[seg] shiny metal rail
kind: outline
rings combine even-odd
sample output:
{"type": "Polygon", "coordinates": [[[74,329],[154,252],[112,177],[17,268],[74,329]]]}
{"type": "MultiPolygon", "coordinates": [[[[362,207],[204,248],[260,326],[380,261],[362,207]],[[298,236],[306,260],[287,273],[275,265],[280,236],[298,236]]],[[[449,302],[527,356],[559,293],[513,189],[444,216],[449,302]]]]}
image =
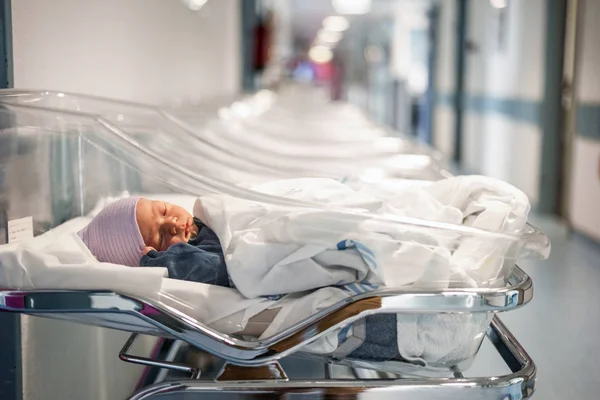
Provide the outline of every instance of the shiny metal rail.
{"type": "Polygon", "coordinates": [[[495,312],[508,311],[519,307],[530,301],[533,295],[533,285],[531,279],[520,268],[515,268],[506,287],[493,289],[448,289],[440,291],[381,290],[349,297],[307,318],[294,326],[263,340],[249,341],[222,334],[178,311],[160,304],[111,292],[51,290],[15,291],[8,290],[0,291],[0,310],[73,321],[81,323],[181,340],[236,365],[245,366],[267,365],[300,350],[306,345],[335,330],[339,329],[368,315],[384,313],[495,312]]]}
{"type": "Polygon", "coordinates": [[[147,387],[130,397],[130,400],[187,400],[202,399],[235,400],[276,398],[295,399],[356,399],[399,400],[403,399],[436,400],[442,399],[455,400],[487,399],[502,400],[517,400],[530,398],[534,393],[536,378],[536,368],[534,362],[498,317],[494,317],[487,334],[488,339],[493,343],[504,361],[512,372],[503,376],[468,378],[459,377],[451,378],[421,378],[417,377],[393,379],[370,380],[366,379],[346,380],[325,379],[320,381],[293,381],[278,379],[267,379],[257,380],[250,378],[233,381],[218,381],[214,382],[193,380],[166,382],[147,387]]]}
{"type": "Polygon", "coordinates": [[[140,365],[165,368],[190,374],[192,378],[198,378],[201,371],[193,367],[181,363],[160,361],[155,359],[127,354],[133,345],[138,335],[137,333],[133,333],[126,342],[119,353],[119,358],[123,361],[140,365]]]}

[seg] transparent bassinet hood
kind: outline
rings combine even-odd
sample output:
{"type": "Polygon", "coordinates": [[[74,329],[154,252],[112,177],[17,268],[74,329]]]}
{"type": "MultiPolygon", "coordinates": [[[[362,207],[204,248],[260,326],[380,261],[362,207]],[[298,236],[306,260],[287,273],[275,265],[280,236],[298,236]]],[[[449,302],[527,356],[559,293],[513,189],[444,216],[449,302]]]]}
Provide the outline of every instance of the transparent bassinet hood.
{"type": "MultiPolygon", "coordinates": [[[[98,115],[127,134],[145,142],[146,146],[160,153],[162,148],[168,147],[177,151],[177,160],[203,161],[203,168],[209,169],[234,183],[247,182],[256,182],[258,177],[264,180],[288,176],[325,176],[340,180],[361,179],[367,169],[376,168],[387,178],[436,179],[443,177],[445,170],[440,166],[438,158],[425,152],[416,145],[396,138],[380,138],[377,146],[388,146],[392,141],[404,149],[395,155],[389,152],[368,154],[358,157],[352,154],[345,154],[339,146],[332,150],[330,155],[314,154],[309,148],[299,153],[295,150],[287,154],[283,151],[285,142],[278,142],[274,145],[262,131],[247,131],[235,125],[214,122],[210,127],[198,128],[160,108],[140,104],[58,92],[41,91],[6,90],[1,92],[2,102],[21,103],[60,110],[85,112],[98,115]],[[264,148],[261,143],[271,143],[270,147],[264,148]],[[420,156],[416,163],[414,157],[420,156]]],[[[291,149],[298,148],[297,143],[286,146],[291,149]]],[[[312,145],[313,149],[323,147],[312,145]]]]}
{"type": "MultiPolygon", "coordinates": [[[[48,193],[39,193],[42,187],[51,192],[49,203],[73,203],[73,210],[58,218],[52,214],[43,218],[44,224],[74,216],[92,208],[102,197],[117,196],[125,192],[145,194],[176,193],[200,196],[211,194],[230,196],[281,210],[315,212],[321,214],[310,229],[316,238],[339,236],[346,233],[343,227],[368,219],[393,229],[412,230],[421,234],[444,235],[453,238],[447,244],[449,249],[456,248],[465,238],[476,238],[489,243],[497,243],[507,249],[504,257],[509,260],[526,257],[547,257],[549,250],[549,241],[541,232],[529,225],[520,232],[496,233],[470,227],[404,217],[374,214],[365,209],[344,207],[342,202],[336,205],[301,201],[267,194],[221,179],[219,171],[203,167],[202,162],[192,165],[188,162],[181,162],[179,148],[154,147],[138,140],[134,134],[126,133],[100,115],[74,111],[60,111],[51,108],[17,102],[3,102],[1,113],[5,127],[2,132],[6,169],[13,169],[10,194],[14,199],[8,203],[10,213],[22,206],[31,208],[30,202],[43,202],[48,193]],[[25,178],[15,178],[20,160],[29,160],[28,172],[32,177],[32,183],[25,178]],[[22,152],[28,153],[30,158],[20,156],[22,152]]],[[[374,233],[378,240],[395,242],[395,240],[374,233]]],[[[223,160],[223,168],[231,161],[223,160]]],[[[39,210],[48,209],[47,204],[39,210]]],[[[419,240],[417,235],[410,240],[419,240]]]]}

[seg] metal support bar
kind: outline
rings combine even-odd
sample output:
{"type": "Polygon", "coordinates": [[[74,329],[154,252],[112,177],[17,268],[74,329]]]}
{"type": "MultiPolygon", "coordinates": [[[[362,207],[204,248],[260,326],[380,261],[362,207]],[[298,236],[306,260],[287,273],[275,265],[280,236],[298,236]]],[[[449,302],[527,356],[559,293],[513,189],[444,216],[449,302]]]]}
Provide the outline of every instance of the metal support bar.
{"type": "Polygon", "coordinates": [[[219,382],[234,381],[284,381],[288,381],[289,379],[281,366],[277,361],[266,365],[254,367],[248,367],[233,365],[235,364],[225,363],[225,364],[216,378],[214,380],[219,382]]]}
{"type": "Polygon", "coordinates": [[[333,364],[329,362],[327,362],[324,366],[324,378],[327,380],[331,380],[333,376],[333,364]]]}
{"type": "Polygon", "coordinates": [[[192,379],[196,379],[200,377],[201,372],[199,369],[180,363],[169,361],[160,361],[149,358],[132,355],[128,353],[138,336],[138,333],[132,333],[122,348],[119,353],[119,359],[126,362],[147,366],[163,368],[190,374],[192,379]]]}

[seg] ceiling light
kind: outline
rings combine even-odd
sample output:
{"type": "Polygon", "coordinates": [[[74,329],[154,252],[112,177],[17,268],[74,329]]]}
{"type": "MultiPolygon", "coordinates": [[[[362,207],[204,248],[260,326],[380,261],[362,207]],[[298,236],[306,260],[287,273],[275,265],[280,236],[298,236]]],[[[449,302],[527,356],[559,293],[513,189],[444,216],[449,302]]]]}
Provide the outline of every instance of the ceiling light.
{"type": "Polygon", "coordinates": [[[371,10],[372,0],[332,0],[332,4],[337,13],[342,14],[366,14],[371,10]]]}
{"type": "Polygon", "coordinates": [[[490,5],[495,8],[500,9],[506,8],[508,5],[508,0],[490,0],[490,5]]]}
{"type": "Polygon", "coordinates": [[[327,63],[333,59],[333,53],[331,49],[325,46],[320,45],[316,45],[311,48],[308,53],[309,57],[313,62],[318,63],[327,63]]]}
{"type": "Polygon", "coordinates": [[[325,18],[323,22],[323,26],[326,30],[331,31],[338,32],[342,32],[348,29],[350,24],[347,18],[340,16],[330,16],[325,18]]]}
{"type": "Polygon", "coordinates": [[[198,11],[206,4],[208,0],[182,0],[182,1],[190,10],[194,11],[198,11]]]}
{"type": "Polygon", "coordinates": [[[317,41],[328,43],[336,43],[340,41],[343,35],[339,32],[330,31],[326,30],[320,30],[317,34],[317,41]]]}

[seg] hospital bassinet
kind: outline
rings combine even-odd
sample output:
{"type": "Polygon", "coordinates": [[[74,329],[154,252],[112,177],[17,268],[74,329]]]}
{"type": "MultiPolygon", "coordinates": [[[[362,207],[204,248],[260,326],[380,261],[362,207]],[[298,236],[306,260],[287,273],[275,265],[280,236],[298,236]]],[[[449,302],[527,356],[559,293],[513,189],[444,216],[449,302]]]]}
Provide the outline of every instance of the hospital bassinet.
{"type": "Polygon", "coordinates": [[[244,148],[253,149],[260,142],[259,148],[269,150],[273,153],[284,153],[286,157],[317,156],[331,158],[350,157],[353,165],[360,158],[371,157],[371,169],[379,161],[389,176],[439,179],[447,165],[442,155],[437,151],[418,142],[413,138],[371,122],[357,109],[349,104],[328,102],[318,96],[318,91],[309,91],[300,98],[294,89],[277,93],[262,91],[229,104],[218,103],[216,110],[212,102],[193,106],[182,104],[168,111],[196,132],[200,132],[212,141],[223,141],[227,147],[243,144],[244,148]]]}
{"type": "MultiPolygon", "coordinates": [[[[259,129],[242,126],[238,120],[222,119],[216,115],[206,124],[199,126],[164,109],[156,107],[89,96],[47,91],[1,90],[0,101],[7,103],[26,104],[32,106],[99,115],[113,126],[142,142],[151,152],[160,153],[166,147],[176,150],[174,161],[187,160],[196,166],[196,160],[200,158],[205,162],[197,166],[212,176],[217,175],[230,182],[254,182],[259,177],[269,179],[293,176],[325,176],[337,179],[358,179],[375,175],[379,178],[439,179],[444,177],[445,168],[436,152],[430,150],[410,140],[390,137],[364,138],[354,144],[336,141],[316,146],[314,142],[294,141],[287,137],[269,133],[268,129],[259,129]]],[[[166,158],[172,154],[161,154],[166,158]]],[[[268,127],[268,121],[263,122],[268,127]]]]}
{"type": "MultiPolygon", "coordinates": [[[[461,378],[412,378],[405,381],[399,380],[368,382],[280,382],[285,376],[275,363],[281,358],[294,353],[302,353],[311,342],[367,316],[382,313],[414,313],[485,314],[491,318],[493,313],[513,309],[529,302],[532,294],[531,280],[517,268],[511,268],[506,277],[507,287],[480,289],[448,289],[440,291],[398,290],[377,291],[349,297],[322,310],[271,337],[261,340],[248,340],[217,332],[168,302],[152,300],[112,291],[108,288],[91,290],[72,290],[49,287],[30,289],[10,286],[1,292],[0,306],[3,310],[69,320],[181,340],[224,359],[232,365],[247,367],[270,366],[266,370],[280,374],[261,375],[262,369],[244,370],[229,366],[216,384],[206,384],[196,381],[162,385],[146,390],[133,398],[146,398],[163,393],[210,393],[216,389],[235,395],[246,389],[250,392],[305,394],[308,385],[324,397],[343,388],[354,394],[413,393],[437,396],[441,389],[479,396],[481,392],[466,390],[475,387],[494,395],[526,397],[532,393],[535,371],[532,361],[497,319],[493,321],[488,336],[497,344],[513,373],[505,377],[470,380],[461,378]],[[223,383],[231,371],[237,382],[223,383]],[[267,379],[277,377],[277,384],[267,379]]],[[[101,199],[127,191],[146,194],[223,192],[237,195],[253,195],[255,200],[278,202],[287,207],[288,202],[228,187],[207,177],[200,178],[166,163],[112,125],[96,115],[72,112],[61,112],[22,105],[7,105],[2,108],[1,199],[6,238],[11,239],[10,220],[29,218],[35,236],[48,231],[73,218],[86,215],[101,199]]],[[[423,375],[426,371],[407,362],[397,362],[390,368],[379,363],[320,356],[327,362],[348,362],[355,366],[423,375]]],[[[470,357],[435,366],[437,371],[460,377],[463,369],[475,355],[484,337],[485,330],[467,339],[472,350],[470,357]]],[[[531,240],[520,241],[513,251],[546,252],[548,244],[540,236],[533,246],[531,240]]],[[[124,352],[131,345],[129,341],[120,357],[127,360],[195,372],[192,368],[132,357],[124,352]]]]}

